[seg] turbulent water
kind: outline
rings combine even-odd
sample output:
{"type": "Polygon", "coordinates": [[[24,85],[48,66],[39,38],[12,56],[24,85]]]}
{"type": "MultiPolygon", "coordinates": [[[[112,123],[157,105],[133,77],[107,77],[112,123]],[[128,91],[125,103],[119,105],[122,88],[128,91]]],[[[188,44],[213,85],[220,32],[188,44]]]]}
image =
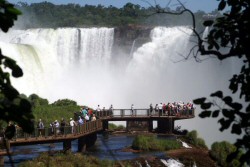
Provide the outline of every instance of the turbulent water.
{"type": "MultiPolygon", "coordinates": [[[[146,43],[135,51],[132,47],[133,55],[126,55],[129,61],[124,62],[112,61],[116,58],[121,56],[113,54],[114,36],[114,28],[69,28],[47,29],[13,30],[6,34],[0,33],[0,46],[4,54],[14,58],[24,71],[24,77],[17,79],[12,79],[13,84],[20,92],[28,95],[32,93],[36,93],[40,96],[48,99],[52,102],[58,99],[67,98],[77,101],[78,103],[91,106],[95,108],[98,104],[107,107],[111,104],[116,108],[124,107],[128,109],[133,102],[135,108],[148,107],[150,103],[156,104],[161,102],[165,103],[169,102],[180,101],[188,102],[197,97],[207,96],[212,92],[218,90],[225,90],[231,75],[237,71],[235,61],[227,60],[220,62],[212,58],[202,63],[198,63],[193,60],[185,61],[181,61],[189,52],[194,43],[190,42],[191,29],[185,27],[156,27],[150,32],[151,42],[146,43]]],[[[185,126],[202,131],[202,126],[206,126],[208,122],[197,120],[182,124],[185,126]]],[[[205,132],[201,132],[203,136],[210,136],[205,132]]],[[[122,57],[120,61],[125,61],[122,57]]],[[[212,123],[211,128],[215,126],[212,123]]]]}

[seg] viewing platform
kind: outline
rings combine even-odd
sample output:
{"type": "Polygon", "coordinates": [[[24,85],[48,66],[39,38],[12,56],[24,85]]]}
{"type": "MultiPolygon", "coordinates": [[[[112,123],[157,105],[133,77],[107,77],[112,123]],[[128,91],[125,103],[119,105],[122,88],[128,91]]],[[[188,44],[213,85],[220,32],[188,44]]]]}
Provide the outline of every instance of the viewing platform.
{"type": "MultiPolygon", "coordinates": [[[[177,120],[187,119],[191,119],[195,117],[194,110],[179,111],[177,115],[170,112],[156,111],[152,111],[151,113],[149,109],[133,109],[133,115],[131,109],[112,109],[114,110],[94,111],[97,118],[97,121],[86,121],[83,125],[59,127],[60,128],[50,127],[45,127],[44,129],[40,129],[36,128],[31,134],[25,133],[21,129],[17,129],[14,137],[10,140],[1,141],[1,148],[8,148],[9,151],[11,146],[16,146],[29,145],[51,143],[63,142],[63,150],[65,151],[71,149],[71,141],[78,139],[78,152],[85,152],[86,148],[94,144],[97,138],[97,133],[108,130],[109,121],[126,121],[126,129],[129,131],[134,128],[141,126],[146,127],[149,132],[153,132],[153,121],[157,121],[157,133],[165,133],[172,134],[174,127],[174,121],[177,120]]],[[[74,115],[74,120],[77,121],[81,113],[77,111],[74,115]]],[[[7,153],[4,149],[0,150],[0,155],[6,155],[7,153]]]]}

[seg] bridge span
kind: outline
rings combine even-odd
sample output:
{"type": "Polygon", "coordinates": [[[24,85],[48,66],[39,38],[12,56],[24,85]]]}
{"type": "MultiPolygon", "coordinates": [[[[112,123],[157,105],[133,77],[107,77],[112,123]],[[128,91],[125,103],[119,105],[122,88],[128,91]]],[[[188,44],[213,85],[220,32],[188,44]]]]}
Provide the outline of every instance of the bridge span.
{"type": "MultiPolygon", "coordinates": [[[[167,133],[171,134],[174,129],[174,120],[190,119],[195,117],[194,110],[189,110],[181,111],[177,114],[166,113],[158,111],[149,112],[149,109],[134,109],[133,116],[130,109],[113,109],[112,111],[110,110],[95,112],[97,119],[96,121],[92,121],[86,122],[82,125],[74,126],[75,127],[68,126],[56,128],[50,127],[46,127],[42,130],[35,128],[34,132],[30,134],[24,133],[21,129],[17,129],[14,138],[10,140],[6,140],[2,142],[2,145],[6,146],[9,150],[11,146],[31,145],[36,144],[52,143],[63,142],[63,147],[64,151],[71,149],[71,141],[78,139],[78,152],[84,152],[88,146],[94,145],[97,138],[97,133],[103,131],[108,130],[108,125],[109,121],[126,121],[126,128],[128,131],[139,126],[147,127],[148,132],[153,132],[153,121],[157,121],[157,133],[167,133]]],[[[75,122],[82,113],[78,112],[77,111],[74,115],[75,122]]],[[[4,150],[7,148],[1,150],[0,146],[0,155],[5,155],[8,153],[4,150]]]]}

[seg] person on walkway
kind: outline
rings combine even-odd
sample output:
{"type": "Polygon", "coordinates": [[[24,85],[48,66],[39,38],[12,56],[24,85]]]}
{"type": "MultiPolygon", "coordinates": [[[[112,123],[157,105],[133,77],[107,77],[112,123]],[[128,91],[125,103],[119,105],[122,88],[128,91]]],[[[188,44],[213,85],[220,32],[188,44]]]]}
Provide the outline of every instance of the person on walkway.
{"type": "Polygon", "coordinates": [[[99,117],[103,116],[101,114],[101,109],[99,104],[96,109],[96,113],[95,114],[99,117]]]}
{"type": "Polygon", "coordinates": [[[84,118],[86,121],[87,122],[91,121],[90,120],[90,118],[88,114],[86,114],[84,118]]]}
{"type": "Polygon", "coordinates": [[[82,126],[84,123],[84,122],[81,116],[79,116],[78,125],[82,126]]]}
{"type": "Polygon", "coordinates": [[[91,120],[92,121],[96,121],[96,117],[94,113],[91,120]]]}
{"type": "Polygon", "coordinates": [[[84,107],[82,111],[82,116],[85,117],[88,112],[88,108],[86,107],[84,107]]]}
{"type": "Polygon", "coordinates": [[[113,105],[111,103],[109,110],[111,118],[113,115],[113,105]]]}
{"type": "Polygon", "coordinates": [[[44,129],[44,124],[40,118],[39,120],[37,128],[38,127],[39,136],[42,136],[44,129]]]}
{"type": "Polygon", "coordinates": [[[161,103],[158,105],[159,109],[159,116],[161,116],[163,112],[163,104],[161,103]]]}
{"type": "Polygon", "coordinates": [[[159,107],[157,103],[155,106],[155,115],[157,111],[158,113],[159,111],[159,107]]]}
{"type": "Polygon", "coordinates": [[[153,106],[151,102],[149,109],[150,112],[149,113],[151,117],[153,110],[153,106]]]}
{"type": "Polygon", "coordinates": [[[71,118],[70,119],[71,133],[73,134],[75,131],[75,124],[76,124],[74,120],[71,118]]]}
{"type": "Polygon", "coordinates": [[[132,103],[131,108],[131,114],[133,117],[134,113],[134,105],[132,103]]]}
{"type": "Polygon", "coordinates": [[[55,129],[55,133],[58,134],[60,133],[60,128],[59,130],[60,125],[58,121],[56,119],[54,123],[55,129]]]}
{"type": "Polygon", "coordinates": [[[65,130],[66,123],[64,119],[65,118],[62,118],[60,124],[60,130],[61,134],[64,134],[65,130]]]}

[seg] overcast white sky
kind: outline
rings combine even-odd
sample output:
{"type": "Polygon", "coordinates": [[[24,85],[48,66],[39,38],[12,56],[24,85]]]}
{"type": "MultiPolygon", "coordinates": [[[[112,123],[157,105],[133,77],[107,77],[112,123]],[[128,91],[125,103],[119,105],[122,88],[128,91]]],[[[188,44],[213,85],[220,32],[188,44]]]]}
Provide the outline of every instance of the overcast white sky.
{"type": "MultiPolygon", "coordinates": [[[[109,6],[110,5],[118,7],[122,7],[125,4],[129,2],[136,4],[138,4],[145,7],[147,7],[150,5],[147,3],[152,3],[150,4],[154,5],[156,1],[156,3],[163,7],[167,6],[169,0],[47,0],[49,2],[56,4],[64,4],[73,3],[83,5],[87,4],[92,5],[96,5],[101,4],[105,6],[109,6]]],[[[190,9],[195,12],[198,10],[201,10],[206,12],[210,12],[217,8],[218,4],[218,1],[216,0],[181,0],[182,4],[183,2],[187,8],[190,9]]],[[[42,2],[46,0],[8,0],[10,1],[8,2],[15,3],[20,2],[35,3],[42,2]]],[[[176,0],[172,0],[171,3],[172,4],[174,5],[169,6],[175,8],[174,6],[177,2],[176,0]]]]}

